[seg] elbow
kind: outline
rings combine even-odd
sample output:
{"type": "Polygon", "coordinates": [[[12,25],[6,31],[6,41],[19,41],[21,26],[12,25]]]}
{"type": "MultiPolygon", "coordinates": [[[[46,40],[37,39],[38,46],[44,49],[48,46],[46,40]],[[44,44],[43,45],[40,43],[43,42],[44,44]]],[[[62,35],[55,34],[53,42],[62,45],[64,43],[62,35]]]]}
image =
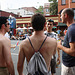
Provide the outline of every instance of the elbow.
{"type": "Polygon", "coordinates": [[[75,57],[75,52],[74,49],[70,55],[74,57],[75,57]]]}
{"type": "Polygon", "coordinates": [[[11,61],[7,61],[9,62],[6,62],[8,68],[11,67],[13,67],[13,62],[11,61]]]}
{"type": "Polygon", "coordinates": [[[75,52],[71,54],[73,55],[71,56],[74,56],[75,58],[75,52]]]}

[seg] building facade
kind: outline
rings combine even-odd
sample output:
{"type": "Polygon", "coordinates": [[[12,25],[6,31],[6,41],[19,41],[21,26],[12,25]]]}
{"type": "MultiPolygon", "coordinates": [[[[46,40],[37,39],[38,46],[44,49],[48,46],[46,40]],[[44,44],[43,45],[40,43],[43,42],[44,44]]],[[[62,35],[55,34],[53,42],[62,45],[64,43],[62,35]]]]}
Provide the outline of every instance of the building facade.
{"type": "Polygon", "coordinates": [[[4,11],[0,10],[0,16],[10,17],[9,16],[11,15],[16,18],[17,17],[19,16],[15,14],[10,12],[11,13],[4,11]]]}
{"type": "MultiPolygon", "coordinates": [[[[22,30],[23,32],[23,33],[27,34],[28,33],[32,33],[33,29],[32,31],[31,21],[31,17],[20,17],[16,18],[16,28],[22,28],[26,27],[27,28],[22,30]],[[30,28],[31,28],[31,29],[30,30],[30,28]]],[[[46,20],[46,23],[48,19],[53,19],[56,26],[57,26],[58,22],[58,15],[53,15],[49,16],[45,16],[46,20]]],[[[19,30],[16,30],[16,34],[18,31],[19,30]]]]}
{"type": "Polygon", "coordinates": [[[44,3],[44,10],[43,8],[44,14],[45,16],[49,16],[50,15],[50,11],[49,6],[50,8],[50,3],[44,3]]]}
{"type": "Polygon", "coordinates": [[[5,11],[11,12],[15,14],[19,15],[19,17],[25,17],[34,15],[37,9],[33,7],[21,7],[23,8],[15,9],[8,9],[5,11]]]}

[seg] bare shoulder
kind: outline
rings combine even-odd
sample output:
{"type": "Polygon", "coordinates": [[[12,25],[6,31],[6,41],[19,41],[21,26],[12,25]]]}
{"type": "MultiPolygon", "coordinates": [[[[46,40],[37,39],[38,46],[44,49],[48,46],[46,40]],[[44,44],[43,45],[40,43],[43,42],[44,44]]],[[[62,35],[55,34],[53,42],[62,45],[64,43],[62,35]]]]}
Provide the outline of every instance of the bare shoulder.
{"type": "Polygon", "coordinates": [[[0,42],[4,44],[8,44],[11,43],[10,39],[4,36],[1,36],[0,42]]]}
{"type": "Polygon", "coordinates": [[[49,42],[56,43],[57,43],[57,40],[54,38],[47,37],[49,42]]]}
{"type": "Polygon", "coordinates": [[[20,47],[20,48],[24,48],[25,47],[26,48],[27,47],[29,42],[28,43],[28,38],[27,38],[21,42],[20,47]]]}
{"type": "Polygon", "coordinates": [[[56,39],[48,37],[47,40],[47,45],[51,46],[51,47],[55,46],[56,48],[57,43],[56,39]]]}

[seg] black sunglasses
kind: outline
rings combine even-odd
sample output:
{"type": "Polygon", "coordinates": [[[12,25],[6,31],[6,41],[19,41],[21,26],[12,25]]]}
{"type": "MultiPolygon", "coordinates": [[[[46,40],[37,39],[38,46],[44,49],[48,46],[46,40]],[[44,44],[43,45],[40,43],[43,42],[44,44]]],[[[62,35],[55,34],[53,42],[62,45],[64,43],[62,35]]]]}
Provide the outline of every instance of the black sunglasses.
{"type": "Polygon", "coordinates": [[[5,25],[11,25],[9,23],[5,23],[5,25]]]}
{"type": "Polygon", "coordinates": [[[8,24],[9,26],[10,24],[9,23],[5,23],[6,28],[8,24]]]}
{"type": "Polygon", "coordinates": [[[51,24],[47,23],[49,24],[47,25],[53,25],[51,24]]]}

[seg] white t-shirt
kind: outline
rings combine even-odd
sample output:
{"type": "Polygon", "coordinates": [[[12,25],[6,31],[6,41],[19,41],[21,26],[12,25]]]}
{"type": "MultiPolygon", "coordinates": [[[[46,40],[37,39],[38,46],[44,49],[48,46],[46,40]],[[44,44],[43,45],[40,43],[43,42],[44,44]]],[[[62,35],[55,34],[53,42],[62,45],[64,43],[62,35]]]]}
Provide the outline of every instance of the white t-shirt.
{"type": "Polygon", "coordinates": [[[9,32],[6,32],[5,37],[10,38],[10,37],[8,33],[9,32]]]}
{"type": "Polygon", "coordinates": [[[46,31],[44,31],[44,34],[48,36],[49,37],[56,38],[54,39],[58,40],[58,35],[54,32],[50,32],[50,33],[46,31]]]}

